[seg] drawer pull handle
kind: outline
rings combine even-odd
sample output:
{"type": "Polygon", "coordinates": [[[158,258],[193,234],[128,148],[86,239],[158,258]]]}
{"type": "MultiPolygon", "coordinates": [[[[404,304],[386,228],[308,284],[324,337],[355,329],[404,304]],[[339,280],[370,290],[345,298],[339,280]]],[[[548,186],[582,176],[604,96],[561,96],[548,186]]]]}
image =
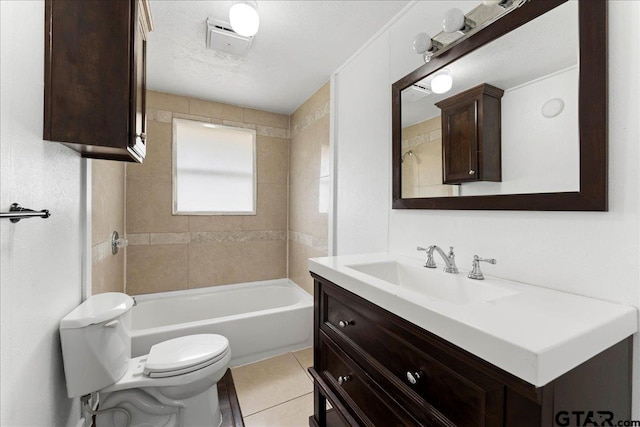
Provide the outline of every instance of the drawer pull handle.
{"type": "Polygon", "coordinates": [[[414,385],[418,383],[418,382],[421,378],[421,373],[419,372],[413,372],[409,371],[406,373],[406,377],[410,384],[414,385]]]}
{"type": "Polygon", "coordinates": [[[351,376],[350,375],[346,375],[344,376],[339,376],[337,380],[340,385],[342,385],[347,382],[351,380],[351,376]]]}
{"type": "Polygon", "coordinates": [[[345,327],[353,324],[353,321],[347,320],[340,320],[338,324],[340,328],[345,328],[345,327]]]}

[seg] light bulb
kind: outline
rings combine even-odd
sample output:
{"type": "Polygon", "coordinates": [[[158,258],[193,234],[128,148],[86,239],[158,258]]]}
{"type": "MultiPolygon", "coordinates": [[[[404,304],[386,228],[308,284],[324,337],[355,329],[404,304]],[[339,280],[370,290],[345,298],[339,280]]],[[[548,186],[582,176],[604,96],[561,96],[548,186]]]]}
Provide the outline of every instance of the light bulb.
{"type": "Polygon", "coordinates": [[[257,33],[259,26],[259,16],[257,10],[257,3],[254,1],[240,1],[234,3],[231,7],[229,13],[229,20],[232,28],[238,35],[249,37],[254,35],[257,33]]]}
{"type": "Polygon", "coordinates": [[[464,22],[465,18],[464,14],[461,9],[454,8],[447,11],[443,17],[442,26],[443,30],[448,33],[454,32],[460,30],[464,28],[464,22]]]}
{"type": "Polygon", "coordinates": [[[434,93],[439,94],[445,93],[451,89],[453,80],[448,70],[443,70],[435,75],[431,81],[431,89],[434,93]]]}
{"type": "Polygon", "coordinates": [[[412,46],[415,53],[419,54],[423,54],[431,49],[432,45],[431,38],[428,33],[422,32],[416,35],[413,40],[413,44],[412,46]]]}

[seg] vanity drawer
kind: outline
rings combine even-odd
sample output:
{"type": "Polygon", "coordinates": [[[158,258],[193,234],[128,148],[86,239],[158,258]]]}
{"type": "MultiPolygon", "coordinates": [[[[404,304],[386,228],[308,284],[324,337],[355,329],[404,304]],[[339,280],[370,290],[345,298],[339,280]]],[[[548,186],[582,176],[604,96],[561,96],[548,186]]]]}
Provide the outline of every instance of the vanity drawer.
{"type": "Polygon", "coordinates": [[[402,323],[380,310],[368,307],[367,303],[338,290],[323,285],[323,306],[320,328],[338,343],[344,351],[360,362],[365,371],[376,381],[384,387],[394,388],[399,392],[396,397],[418,420],[425,421],[432,416],[443,416],[456,426],[497,426],[503,423],[504,384],[470,367],[460,365],[460,361],[440,353],[432,345],[403,327],[402,323]]]}
{"type": "MultiPolygon", "coordinates": [[[[405,412],[352,360],[329,338],[321,332],[320,344],[322,359],[319,366],[320,376],[326,386],[333,390],[336,396],[352,411],[352,415],[361,425],[374,426],[415,426],[416,422],[405,412]]],[[[343,406],[333,402],[335,407],[343,406]]]]}

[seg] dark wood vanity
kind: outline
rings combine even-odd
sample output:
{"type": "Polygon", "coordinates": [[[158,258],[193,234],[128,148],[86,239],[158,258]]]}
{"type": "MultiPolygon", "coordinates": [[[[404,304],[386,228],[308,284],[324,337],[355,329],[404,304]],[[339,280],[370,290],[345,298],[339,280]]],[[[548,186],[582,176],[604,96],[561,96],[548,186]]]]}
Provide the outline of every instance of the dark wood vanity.
{"type": "Polygon", "coordinates": [[[146,37],[152,26],[148,0],[105,1],[101,0],[45,0],[45,83],[44,106],[44,139],[62,143],[81,153],[83,157],[142,162],[146,153],[146,37]]]}
{"type": "Polygon", "coordinates": [[[311,272],[314,279],[314,367],[309,369],[314,379],[314,414],[310,419],[310,426],[344,425],[355,426],[470,426],[540,427],[576,425],[576,416],[584,420],[591,410],[593,419],[600,424],[611,416],[616,420],[629,420],[631,413],[631,362],[632,338],[627,338],[542,387],[537,387],[513,375],[311,272]],[[333,409],[325,409],[327,400],[333,409]]]}
{"type": "Polygon", "coordinates": [[[501,97],[505,94],[503,90],[488,84],[482,84],[434,104],[441,109],[443,168],[443,184],[455,184],[474,181],[501,181],[501,97]]]}

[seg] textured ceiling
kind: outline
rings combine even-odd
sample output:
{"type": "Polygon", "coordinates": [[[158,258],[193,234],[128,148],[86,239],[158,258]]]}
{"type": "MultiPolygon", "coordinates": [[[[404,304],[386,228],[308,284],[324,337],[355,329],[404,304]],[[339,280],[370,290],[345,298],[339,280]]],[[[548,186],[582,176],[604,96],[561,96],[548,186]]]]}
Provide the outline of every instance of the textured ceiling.
{"type": "Polygon", "coordinates": [[[246,57],[238,57],[206,49],[206,21],[209,17],[228,21],[228,11],[232,1],[213,1],[151,0],[151,9],[155,30],[149,34],[147,76],[150,89],[287,114],[291,113],[328,80],[334,71],[408,3],[408,1],[280,1],[268,0],[258,1],[260,28],[246,57]]]}

